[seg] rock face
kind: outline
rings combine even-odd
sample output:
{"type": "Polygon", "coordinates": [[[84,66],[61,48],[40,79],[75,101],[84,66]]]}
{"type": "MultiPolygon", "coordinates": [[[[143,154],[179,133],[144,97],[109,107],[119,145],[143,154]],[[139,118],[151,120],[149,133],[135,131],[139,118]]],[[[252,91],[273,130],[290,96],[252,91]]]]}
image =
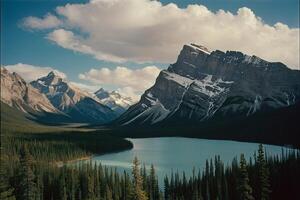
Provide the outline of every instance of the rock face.
{"type": "Polygon", "coordinates": [[[116,91],[109,92],[105,90],[102,88],[99,89],[99,90],[94,93],[101,103],[109,107],[113,110],[119,115],[120,115],[126,111],[133,103],[133,100],[129,97],[125,97],[120,94],[116,91]]]}
{"type": "Polygon", "coordinates": [[[89,93],[85,92],[74,86],[70,84],[60,76],[54,72],[50,72],[47,76],[39,78],[38,80],[31,82],[31,85],[42,93],[45,94],[55,108],[70,116],[74,121],[78,122],[101,123],[106,123],[116,118],[117,114],[112,110],[108,107],[102,104],[93,98],[89,93]]]}
{"type": "Polygon", "coordinates": [[[300,71],[287,68],[284,64],[277,62],[268,62],[255,56],[249,56],[240,52],[232,51],[223,52],[218,50],[211,52],[206,48],[202,46],[193,44],[189,45],[184,45],[176,62],[167,69],[162,71],[157,78],[154,86],[145,91],[138,103],[132,106],[122,115],[118,118],[117,123],[123,125],[134,125],[138,124],[149,125],[167,123],[192,123],[196,124],[210,120],[214,120],[244,116],[249,116],[255,113],[268,111],[292,105],[300,101],[300,71]]]}
{"type": "Polygon", "coordinates": [[[29,113],[54,113],[58,114],[61,112],[53,106],[47,98],[46,96],[41,93],[36,89],[29,84],[25,82],[23,78],[16,73],[11,73],[5,68],[1,67],[1,101],[7,104],[12,107],[16,108],[24,112],[29,113]]]}

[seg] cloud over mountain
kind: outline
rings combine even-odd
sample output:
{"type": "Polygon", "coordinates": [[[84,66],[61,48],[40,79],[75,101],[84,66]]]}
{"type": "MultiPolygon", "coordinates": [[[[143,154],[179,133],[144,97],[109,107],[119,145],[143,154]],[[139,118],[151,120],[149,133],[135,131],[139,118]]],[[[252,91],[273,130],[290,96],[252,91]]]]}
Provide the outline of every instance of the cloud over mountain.
{"type": "Polygon", "coordinates": [[[106,68],[91,69],[87,72],[78,75],[81,80],[89,81],[93,84],[113,86],[117,87],[120,93],[122,93],[137,99],[137,94],[141,94],[144,90],[150,87],[154,84],[155,80],[161,70],[155,66],[147,66],[143,68],[139,69],[131,69],[123,66],[119,66],[113,69],[106,68]]]}
{"type": "MultiPolygon", "coordinates": [[[[86,72],[78,74],[78,78],[84,82],[70,81],[70,84],[83,90],[93,93],[101,87],[115,88],[122,95],[131,97],[135,101],[139,100],[140,94],[144,93],[144,90],[150,87],[154,84],[155,80],[161,70],[155,66],[147,66],[140,69],[131,69],[127,67],[123,66],[119,66],[113,69],[105,68],[93,68],[86,72]]],[[[54,68],[50,67],[36,66],[28,64],[20,63],[15,64],[3,66],[11,72],[15,72],[22,76],[28,83],[39,78],[45,76],[50,72],[53,71],[57,74],[64,79],[67,79],[67,75],[64,73],[54,68]]]]}
{"type": "Polygon", "coordinates": [[[54,71],[61,77],[63,78],[67,78],[66,74],[51,67],[34,66],[34,65],[27,64],[21,63],[16,63],[18,64],[10,65],[6,65],[5,68],[12,72],[15,72],[22,76],[27,82],[29,82],[37,79],[43,76],[46,76],[49,72],[54,71]]]}
{"type": "Polygon", "coordinates": [[[28,18],[24,26],[34,29],[61,27],[49,33],[46,37],[58,45],[71,50],[91,55],[98,59],[117,62],[130,61],[139,62],[152,61],[169,63],[175,61],[178,52],[183,44],[193,42],[205,45],[211,49],[232,50],[238,50],[249,54],[253,54],[271,61],[281,61],[293,68],[299,68],[299,28],[291,28],[284,24],[279,22],[273,25],[268,25],[250,9],[245,7],[238,9],[237,14],[222,10],[215,12],[210,11],[207,7],[200,5],[189,5],[185,8],[180,8],[174,3],[164,5],[157,1],[143,0],[116,0],[112,1],[102,0],[94,0],[84,4],[69,4],[56,8],[57,19],[53,14],[40,19],[35,17],[28,18]],[[58,19],[57,23],[52,22],[58,19]]]}

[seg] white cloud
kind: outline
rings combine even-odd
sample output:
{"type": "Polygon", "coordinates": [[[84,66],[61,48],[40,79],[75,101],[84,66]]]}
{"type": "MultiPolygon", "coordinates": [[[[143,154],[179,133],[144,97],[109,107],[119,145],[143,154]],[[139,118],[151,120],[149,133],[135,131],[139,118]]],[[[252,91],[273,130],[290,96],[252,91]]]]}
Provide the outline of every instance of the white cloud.
{"type": "Polygon", "coordinates": [[[66,74],[64,74],[64,73],[52,68],[53,67],[44,67],[31,65],[27,64],[19,63],[17,64],[4,66],[6,69],[12,72],[16,72],[18,74],[25,80],[28,82],[35,80],[41,77],[46,76],[49,72],[53,71],[55,72],[64,79],[67,78],[66,74]]]}
{"type": "Polygon", "coordinates": [[[70,49],[74,51],[92,55],[97,59],[102,60],[107,60],[111,61],[120,62],[125,61],[124,59],[114,56],[115,55],[106,54],[102,52],[93,49],[93,47],[88,45],[84,44],[84,39],[74,35],[73,31],[68,31],[64,29],[57,29],[47,35],[46,38],[65,48],[70,49]]]}
{"type": "Polygon", "coordinates": [[[27,28],[34,29],[47,29],[54,28],[58,27],[63,24],[63,22],[55,16],[48,13],[48,14],[45,15],[44,18],[40,19],[40,18],[30,16],[25,18],[23,21],[23,26],[27,28]]]}
{"type": "Polygon", "coordinates": [[[135,69],[135,70],[127,68],[128,67],[119,66],[114,69],[104,68],[96,69],[92,68],[87,72],[79,74],[79,78],[90,82],[94,84],[98,84],[102,86],[108,86],[108,87],[112,86],[116,87],[121,94],[132,97],[133,99],[137,99],[141,93],[143,93],[145,89],[147,89],[153,85],[157,76],[161,70],[155,66],[149,66],[139,69],[135,69]]]}
{"type": "MultiPolygon", "coordinates": [[[[255,15],[251,9],[245,7],[238,9],[237,13],[233,13],[222,10],[213,12],[204,6],[200,5],[190,5],[185,8],[180,8],[175,4],[162,5],[159,1],[141,0],[96,0],[83,4],[69,4],[56,8],[56,14],[65,21],[61,29],[55,30],[48,35],[48,38],[63,47],[76,51],[92,55],[97,59],[104,60],[121,62],[126,61],[142,62],[146,61],[165,62],[167,63],[174,62],[183,44],[192,42],[206,46],[211,49],[232,50],[239,50],[251,55],[256,55],[270,61],[281,61],[293,68],[299,67],[299,28],[291,28],[284,24],[278,23],[271,25],[264,23],[262,19],[255,15]]],[[[45,18],[38,22],[47,24],[45,18]]]]}
{"type": "Polygon", "coordinates": [[[100,88],[98,85],[92,85],[80,83],[71,81],[70,83],[69,81],[70,84],[84,91],[86,91],[90,93],[94,93],[96,91],[100,88]]]}
{"type": "Polygon", "coordinates": [[[139,101],[141,96],[139,92],[138,94],[132,87],[124,87],[122,88],[118,88],[117,91],[122,95],[125,97],[132,97],[130,98],[134,101],[132,102],[137,102],[139,101]]]}

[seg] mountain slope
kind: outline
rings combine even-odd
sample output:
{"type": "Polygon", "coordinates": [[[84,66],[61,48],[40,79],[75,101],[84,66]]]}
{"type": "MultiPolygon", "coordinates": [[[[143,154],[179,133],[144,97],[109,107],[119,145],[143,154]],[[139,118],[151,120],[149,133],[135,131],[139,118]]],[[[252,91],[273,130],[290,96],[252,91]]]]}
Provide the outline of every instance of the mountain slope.
{"type": "Polygon", "coordinates": [[[1,101],[7,104],[12,107],[16,108],[26,113],[31,112],[41,113],[44,112],[51,113],[55,113],[59,114],[60,113],[50,102],[45,95],[41,94],[38,90],[34,88],[29,84],[26,83],[25,80],[16,73],[11,73],[5,68],[1,67],[1,101]]]}
{"type": "Polygon", "coordinates": [[[94,93],[96,97],[100,100],[101,103],[109,107],[113,110],[120,115],[126,111],[133,103],[133,100],[129,97],[125,97],[120,94],[116,91],[109,92],[105,90],[102,88],[101,88],[94,93]]]}
{"type": "Polygon", "coordinates": [[[63,129],[52,126],[45,126],[38,123],[34,121],[34,116],[30,115],[32,114],[25,113],[4,103],[1,100],[1,133],[37,133],[62,130],[63,129]]]}
{"type": "Polygon", "coordinates": [[[93,96],[88,93],[83,91],[69,83],[57,74],[54,72],[50,72],[47,76],[39,78],[38,80],[31,82],[31,85],[42,93],[45,94],[50,101],[57,109],[71,117],[72,120],[76,122],[101,123],[106,123],[116,118],[117,114],[112,110],[108,107],[102,104],[93,98],[93,96]]]}
{"type": "Polygon", "coordinates": [[[280,108],[293,105],[300,101],[300,71],[287,68],[283,63],[271,63],[254,56],[249,56],[240,52],[232,51],[223,52],[218,50],[210,52],[204,47],[194,44],[189,45],[185,45],[179,55],[177,61],[166,70],[161,71],[154,86],[145,91],[138,103],[132,106],[122,115],[115,121],[120,125],[153,125],[162,126],[167,124],[171,125],[186,124],[195,124],[199,125],[207,121],[218,120],[222,120],[235,117],[247,117],[260,112],[266,112],[280,108]]]}

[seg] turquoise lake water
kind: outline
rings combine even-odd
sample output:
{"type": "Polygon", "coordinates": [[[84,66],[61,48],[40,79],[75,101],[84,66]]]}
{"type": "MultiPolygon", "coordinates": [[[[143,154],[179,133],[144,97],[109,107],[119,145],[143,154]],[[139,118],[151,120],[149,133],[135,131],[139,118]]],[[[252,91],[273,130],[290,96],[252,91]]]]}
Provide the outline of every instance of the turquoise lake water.
{"type": "MultiPolygon", "coordinates": [[[[132,142],[134,146],[131,150],[103,155],[95,156],[92,159],[93,162],[101,163],[103,165],[113,167],[117,167],[117,171],[124,171],[122,170],[131,171],[132,161],[136,155],[142,164],[145,164],[147,169],[150,169],[151,164],[154,164],[160,183],[161,184],[165,175],[170,175],[171,171],[175,172],[177,171],[181,173],[184,171],[188,177],[192,175],[193,167],[195,167],[196,171],[204,169],[206,160],[213,158],[218,154],[225,165],[230,164],[234,157],[239,157],[241,153],[244,153],[246,158],[248,159],[253,156],[255,151],[259,148],[257,143],[250,143],[230,141],[220,140],[213,140],[189,138],[173,137],[167,137],[165,138],[154,138],[132,139],[127,139],[132,142]]],[[[264,147],[268,156],[275,155],[281,155],[283,147],[272,145],[264,145],[264,147]]]]}

